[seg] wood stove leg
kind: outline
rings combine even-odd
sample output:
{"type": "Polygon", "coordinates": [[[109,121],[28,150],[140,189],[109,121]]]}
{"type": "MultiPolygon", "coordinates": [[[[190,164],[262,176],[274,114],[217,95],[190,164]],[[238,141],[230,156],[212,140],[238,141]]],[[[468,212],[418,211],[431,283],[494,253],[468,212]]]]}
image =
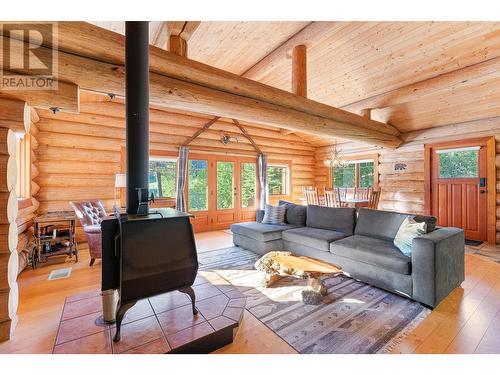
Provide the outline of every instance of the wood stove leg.
{"type": "Polygon", "coordinates": [[[120,341],[121,324],[125,314],[130,308],[134,306],[136,302],[135,301],[122,305],[120,301],[119,304],[116,315],[116,332],[113,341],[116,342],[120,341]]]}
{"type": "Polygon", "coordinates": [[[195,293],[192,287],[187,287],[179,289],[179,291],[188,295],[189,295],[190,299],[191,299],[193,315],[197,315],[198,313],[198,311],[195,306],[195,293]]]}

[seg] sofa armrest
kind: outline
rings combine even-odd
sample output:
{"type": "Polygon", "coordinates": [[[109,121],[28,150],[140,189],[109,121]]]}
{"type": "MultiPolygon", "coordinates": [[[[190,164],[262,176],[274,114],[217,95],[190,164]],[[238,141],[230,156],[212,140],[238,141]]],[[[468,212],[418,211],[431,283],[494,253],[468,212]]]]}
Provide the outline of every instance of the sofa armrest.
{"type": "Polygon", "coordinates": [[[449,228],[440,228],[434,231],[413,239],[412,246],[412,266],[413,294],[412,298],[429,306],[434,307],[438,305],[449,293],[463,282],[465,276],[464,265],[464,254],[465,252],[464,233],[463,229],[447,227],[449,228]]]}
{"type": "Polygon", "coordinates": [[[258,209],[257,211],[256,209],[256,222],[257,222],[261,223],[264,217],[265,210],[258,209]]]}

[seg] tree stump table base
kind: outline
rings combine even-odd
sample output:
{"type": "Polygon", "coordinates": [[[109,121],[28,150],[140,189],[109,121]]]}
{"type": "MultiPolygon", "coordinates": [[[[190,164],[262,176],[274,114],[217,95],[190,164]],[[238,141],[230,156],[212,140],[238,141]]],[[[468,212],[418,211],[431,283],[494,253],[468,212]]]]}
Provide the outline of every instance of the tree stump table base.
{"type": "Polygon", "coordinates": [[[321,276],[332,275],[334,276],[342,273],[340,266],[332,264],[308,257],[302,257],[294,256],[291,252],[279,251],[275,251],[266,254],[255,262],[255,268],[260,271],[264,271],[265,275],[262,284],[265,287],[270,287],[280,280],[284,277],[291,276],[303,279],[307,279],[307,285],[306,289],[302,291],[302,299],[304,304],[315,305],[322,303],[324,298],[328,293],[327,289],[321,280],[321,276]]]}

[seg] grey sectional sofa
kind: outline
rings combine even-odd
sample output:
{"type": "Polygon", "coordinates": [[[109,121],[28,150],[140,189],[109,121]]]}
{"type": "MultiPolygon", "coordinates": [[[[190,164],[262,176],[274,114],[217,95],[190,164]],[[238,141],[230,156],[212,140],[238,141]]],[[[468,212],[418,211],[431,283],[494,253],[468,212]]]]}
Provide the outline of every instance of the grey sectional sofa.
{"type": "Polygon", "coordinates": [[[231,225],[234,244],[262,255],[270,251],[286,250],[298,255],[304,255],[341,265],[345,273],[351,277],[384,289],[409,297],[429,307],[435,307],[455,288],[459,286],[464,279],[464,233],[462,229],[454,228],[435,228],[435,218],[426,216],[416,216],[414,220],[427,222],[428,233],[413,240],[411,257],[406,256],[394,246],[393,241],[402,222],[409,215],[395,212],[365,209],[333,208],[314,206],[300,206],[285,202],[279,203],[287,205],[286,218],[286,225],[271,225],[262,223],[263,211],[257,211],[257,222],[241,223],[231,225]]]}

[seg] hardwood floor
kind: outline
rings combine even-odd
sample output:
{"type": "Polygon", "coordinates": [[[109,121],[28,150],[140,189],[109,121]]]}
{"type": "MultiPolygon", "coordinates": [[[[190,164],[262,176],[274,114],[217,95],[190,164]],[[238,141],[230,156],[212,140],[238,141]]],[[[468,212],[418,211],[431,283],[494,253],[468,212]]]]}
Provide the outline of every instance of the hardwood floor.
{"type": "MultiPolygon", "coordinates": [[[[500,263],[492,261],[500,252],[500,248],[484,246],[480,248],[469,248],[466,257],[466,279],[460,288],[451,293],[421,324],[394,349],[393,353],[500,353],[500,263]],[[479,251],[490,256],[470,253],[479,251]]],[[[89,256],[86,247],[82,245],[80,251],[80,259],[78,263],[53,259],[50,263],[33,270],[29,269],[22,272],[18,279],[20,291],[19,322],[13,339],[0,344],[0,353],[50,353],[57,330],[63,304],[66,296],[97,289],[100,285],[100,267],[98,261],[94,267],[88,267],[89,256]],[[47,280],[50,271],[65,267],[73,267],[70,278],[52,281],[47,280]]],[[[214,353],[296,353],[296,351],[252,315],[246,312],[234,343],[218,350],[214,353]]],[[[224,231],[200,233],[196,235],[198,251],[202,252],[232,246],[231,235],[224,231]]]]}

